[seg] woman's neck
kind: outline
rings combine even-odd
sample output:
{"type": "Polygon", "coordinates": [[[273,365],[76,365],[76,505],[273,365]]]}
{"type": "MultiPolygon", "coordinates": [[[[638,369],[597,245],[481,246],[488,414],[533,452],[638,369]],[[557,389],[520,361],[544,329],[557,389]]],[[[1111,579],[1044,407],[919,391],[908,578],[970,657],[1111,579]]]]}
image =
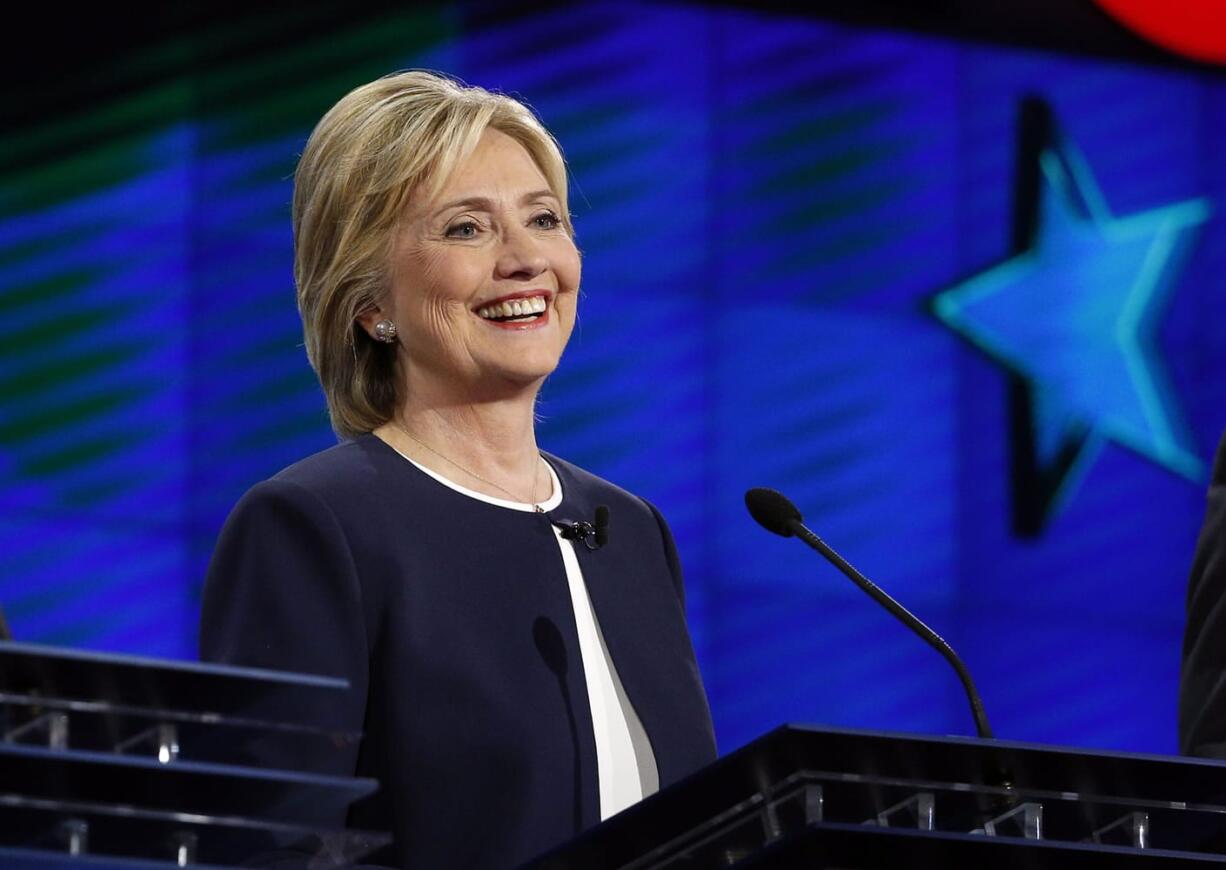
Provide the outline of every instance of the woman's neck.
{"type": "Polygon", "coordinates": [[[526,402],[523,397],[481,401],[473,399],[441,401],[422,396],[410,395],[393,420],[374,431],[377,436],[417,462],[449,479],[496,498],[538,503],[547,500],[551,493],[551,481],[539,455],[534,433],[534,396],[526,402]]]}

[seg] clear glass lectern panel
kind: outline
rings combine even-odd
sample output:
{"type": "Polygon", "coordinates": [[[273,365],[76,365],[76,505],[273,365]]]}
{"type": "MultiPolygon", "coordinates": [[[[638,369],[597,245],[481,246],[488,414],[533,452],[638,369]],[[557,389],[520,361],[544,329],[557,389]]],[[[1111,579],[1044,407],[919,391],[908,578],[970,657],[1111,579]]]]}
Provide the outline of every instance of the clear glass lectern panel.
{"type": "Polygon", "coordinates": [[[276,766],[278,758],[326,757],[350,750],[361,740],[358,732],[322,729],[295,723],[258,721],[225,715],[121,705],[103,701],[84,701],[33,694],[0,693],[0,742],[15,745],[116,753],[156,759],[163,763],[185,760],[216,763],[241,762],[243,758],[259,757],[276,766]],[[266,742],[275,742],[278,752],[259,752],[259,747],[266,742]]]}
{"type": "MultiPolygon", "coordinates": [[[[65,870],[78,867],[82,870],[166,870],[168,864],[163,861],[154,862],[144,859],[128,858],[113,856],[93,856],[75,859],[42,850],[0,847],[0,866],[7,870],[65,870]]],[[[216,865],[192,864],[193,870],[232,870],[216,865]]]]}
{"type": "Polygon", "coordinates": [[[254,816],[270,820],[325,825],[341,817],[352,802],[374,792],[378,784],[370,780],[181,761],[167,766],[154,760],[105,753],[0,745],[0,793],[47,800],[76,800],[93,804],[110,804],[194,814],[254,816]]]}
{"type": "Polygon", "coordinates": [[[93,860],[106,857],[168,862],[183,866],[207,864],[230,866],[248,862],[253,856],[293,852],[315,857],[313,866],[325,867],[351,864],[390,842],[390,835],[350,829],[318,829],[255,818],[201,815],[55,800],[35,800],[13,796],[1,796],[0,809],[5,822],[0,827],[0,849],[36,850],[56,855],[61,862],[73,858],[93,860]]]}

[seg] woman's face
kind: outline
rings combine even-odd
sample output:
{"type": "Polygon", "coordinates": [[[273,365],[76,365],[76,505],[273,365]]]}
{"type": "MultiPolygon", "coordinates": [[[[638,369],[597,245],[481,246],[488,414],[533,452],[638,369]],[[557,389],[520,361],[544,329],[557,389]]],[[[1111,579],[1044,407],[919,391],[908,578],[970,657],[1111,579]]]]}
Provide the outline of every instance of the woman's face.
{"type": "Polygon", "coordinates": [[[390,317],[398,326],[409,395],[439,399],[502,395],[538,385],[557,365],[574,326],[580,271],[579,254],[560,217],[565,207],[550,190],[543,175],[523,146],[506,134],[490,129],[431,202],[411,204],[393,240],[390,293],[383,308],[362,318],[368,330],[380,317],[390,317]]]}

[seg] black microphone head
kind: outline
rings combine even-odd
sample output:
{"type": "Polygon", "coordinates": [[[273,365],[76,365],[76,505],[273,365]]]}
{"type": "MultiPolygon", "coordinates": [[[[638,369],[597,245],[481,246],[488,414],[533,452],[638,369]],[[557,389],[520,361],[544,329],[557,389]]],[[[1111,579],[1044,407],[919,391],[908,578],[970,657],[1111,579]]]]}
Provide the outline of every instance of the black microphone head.
{"type": "Polygon", "coordinates": [[[608,543],[609,519],[609,509],[603,505],[595,507],[595,543],[597,547],[601,547],[608,543]]]}
{"type": "Polygon", "coordinates": [[[746,491],[745,502],[752,517],[767,530],[785,537],[793,536],[792,523],[802,523],[802,516],[799,510],[787,497],[775,490],[767,488],[754,488],[746,491]]]}

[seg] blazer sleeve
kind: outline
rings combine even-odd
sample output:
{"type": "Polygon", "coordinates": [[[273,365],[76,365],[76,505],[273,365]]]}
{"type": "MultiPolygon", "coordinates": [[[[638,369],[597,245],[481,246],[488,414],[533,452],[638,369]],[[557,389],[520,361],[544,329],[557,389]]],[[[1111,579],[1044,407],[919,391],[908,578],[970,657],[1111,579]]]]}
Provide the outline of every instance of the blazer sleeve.
{"type": "Polygon", "coordinates": [[[1187,598],[1187,618],[1183,647],[1179,703],[1179,745],[1182,753],[1226,759],[1226,435],[1218,447],[1211,484],[1208,492],[1206,516],[1197,544],[1190,577],[1187,598]]]}
{"type": "MultiPolygon", "coordinates": [[[[273,478],[254,487],[242,498],[225,523],[211,561],[204,586],[199,637],[201,660],[214,662],[344,678],[351,686],[340,714],[343,727],[357,731],[362,729],[368,684],[368,644],[357,570],[342,526],[322,499],[296,483],[273,478]]],[[[350,776],[356,771],[358,745],[339,744],[336,752],[307,752],[282,740],[252,748],[252,763],[316,773],[350,776]]],[[[317,711],[305,709],[290,711],[298,721],[309,721],[317,711]]]]}

